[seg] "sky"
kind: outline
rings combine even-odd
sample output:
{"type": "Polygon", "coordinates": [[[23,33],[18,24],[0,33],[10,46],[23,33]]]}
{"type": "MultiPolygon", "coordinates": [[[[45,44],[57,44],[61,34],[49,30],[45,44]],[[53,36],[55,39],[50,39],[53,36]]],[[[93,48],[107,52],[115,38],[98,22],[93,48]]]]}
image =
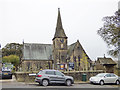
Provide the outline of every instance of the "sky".
{"type": "Polygon", "coordinates": [[[60,8],[61,15],[63,27],[66,34],[68,38],[68,45],[69,45],[79,40],[84,49],[88,55],[91,59],[91,60],[95,60],[99,57],[103,57],[105,53],[106,57],[112,57],[107,54],[108,49],[107,45],[103,40],[97,33],[97,29],[98,31],[100,27],[102,27],[104,22],[102,20],[103,17],[108,16],[112,16],[118,9],[118,1],[120,0],[0,0],[0,40],[1,48],[2,48],[8,43],[18,43],[22,44],[23,39],[25,43],[35,43],[52,44],[52,40],[54,36],[55,32],[56,24],[57,22],[58,8],[60,8]]]}

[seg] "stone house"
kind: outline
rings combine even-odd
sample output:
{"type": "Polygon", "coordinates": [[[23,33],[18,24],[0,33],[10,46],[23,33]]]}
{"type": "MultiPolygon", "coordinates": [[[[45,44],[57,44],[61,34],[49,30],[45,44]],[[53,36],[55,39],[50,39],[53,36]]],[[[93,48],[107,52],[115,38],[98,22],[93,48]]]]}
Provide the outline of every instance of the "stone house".
{"type": "Polygon", "coordinates": [[[60,9],[58,9],[58,14],[56,28],[54,36],[52,40],[53,42],[53,44],[42,44],[28,43],[24,43],[23,46],[23,50],[22,67],[22,71],[24,68],[24,71],[35,70],[39,70],[41,66],[44,69],[51,68],[58,69],[69,70],[69,69],[78,71],[83,70],[89,70],[91,66],[91,61],[87,54],[80,43],[78,39],[77,42],[76,42],[70,45],[67,45],[68,39],[63,28],[62,23],[60,12],[60,9]]]}
{"type": "Polygon", "coordinates": [[[113,73],[114,71],[114,67],[116,64],[117,63],[110,58],[103,57],[105,58],[98,58],[96,62],[95,61],[95,66],[96,70],[103,70],[108,73],[113,73]]]}

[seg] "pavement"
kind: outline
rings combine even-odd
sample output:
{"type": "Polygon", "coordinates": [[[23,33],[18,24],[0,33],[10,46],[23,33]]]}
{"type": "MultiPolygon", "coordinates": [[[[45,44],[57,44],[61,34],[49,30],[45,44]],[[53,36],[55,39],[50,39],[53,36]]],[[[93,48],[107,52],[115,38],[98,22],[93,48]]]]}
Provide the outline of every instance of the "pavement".
{"type": "MultiPolygon", "coordinates": [[[[89,81],[84,82],[82,81],[77,82],[79,81],[73,83],[76,84],[90,84],[89,81]]],[[[33,82],[22,82],[25,84],[37,84],[39,83],[33,82]]]]}
{"type": "Polygon", "coordinates": [[[87,81],[76,81],[73,83],[78,84],[89,84],[91,82],[87,81]]]}

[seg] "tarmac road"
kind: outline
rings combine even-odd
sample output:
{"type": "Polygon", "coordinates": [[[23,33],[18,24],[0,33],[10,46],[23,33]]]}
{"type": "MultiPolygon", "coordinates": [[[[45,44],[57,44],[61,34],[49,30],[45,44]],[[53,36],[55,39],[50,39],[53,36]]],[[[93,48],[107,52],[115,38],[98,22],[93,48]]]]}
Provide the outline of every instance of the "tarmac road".
{"type": "Polygon", "coordinates": [[[55,85],[55,84],[47,86],[48,87],[41,86],[37,83],[30,83],[18,82],[16,81],[14,76],[13,75],[13,79],[0,80],[0,84],[2,87],[3,88],[118,88],[117,85],[102,85],[104,86],[99,85],[95,85],[87,83],[78,83],[74,84],[71,86],[59,85],[55,85]]]}

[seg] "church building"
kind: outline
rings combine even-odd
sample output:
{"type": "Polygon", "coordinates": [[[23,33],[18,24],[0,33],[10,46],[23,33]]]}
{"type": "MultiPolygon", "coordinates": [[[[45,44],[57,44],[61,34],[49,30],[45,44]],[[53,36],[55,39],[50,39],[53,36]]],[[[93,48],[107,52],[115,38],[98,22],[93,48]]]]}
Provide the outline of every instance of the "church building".
{"type": "Polygon", "coordinates": [[[83,48],[79,41],[80,40],[76,40],[76,42],[70,45],[67,44],[68,37],[67,37],[63,28],[62,23],[60,12],[60,9],[58,9],[58,14],[56,28],[54,36],[52,40],[53,42],[53,44],[48,44],[30,43],[23,43],[23,56],[21,62],[22,60],[21,66],[23,71],[38,71],[42,68],[43,69],[55,69],[69,71],[80,71],[89,70],[91,67],[91,60],[83,48]]]}

